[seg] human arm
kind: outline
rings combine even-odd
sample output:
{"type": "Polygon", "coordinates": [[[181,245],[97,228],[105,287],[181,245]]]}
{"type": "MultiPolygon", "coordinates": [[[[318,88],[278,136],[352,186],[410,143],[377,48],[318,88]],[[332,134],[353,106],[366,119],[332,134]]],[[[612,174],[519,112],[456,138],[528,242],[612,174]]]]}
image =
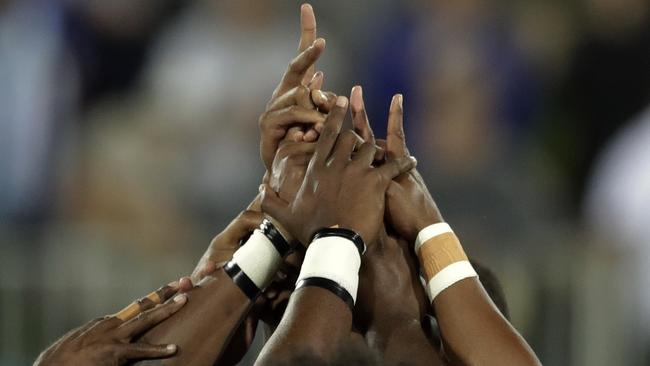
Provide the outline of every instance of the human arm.
{"type": "MultiPolygon", "coordinates": [[[[486,293],[476,276],[471,276],[455,282],[446,288],[431,300],[440,329],[446,355],[453,364],[482,365],[540,365],[539,361],[532,350],[511,324],[504,318],[486,293]]],[[[402,237],[413,243],[420,232],[431,225],[443,223],[443,219],[420,175],[414,170],[397,178],[387,191],[387,211],[390,223],[402,237]]],[[[393,100],[389,114],[386,148],[387,160],[393,159],[408,155],[403,127],[402,95],[398,95],[393,100]]],[[[423,261],[422,255],[419,262],[424,268],[429,264],[425,261],[436,260],[435,255],[423,261]]],[[[458,241],[456,249],[466,257],[458,241]]]]}
{"type": "Polygon", "coordinates": [[[383,229],[378,244],[368,250],[364,258],[364,262],[360,275],[359,296],[355,314],[355,322],[365,333],[369,346],[379,352],[388,364],[408,359],[413,365],[444,365],[443,361],[438,347],[430,342],[422,327],[422,322],[429,307],[428,301],[420,283],[417,263],[410,251],[408,243],[388,234],[383,229]]]}
{"type": "Polygon", "coordinates": [[[315,232],[321,233],[323,228],[349,229],[369,245],[374,245],[382,222],[385,190],[392,177],[412,168],[415,164],[411,158],[404,158],[379,168],[371,166],[376,149],[373,144],[367,143],[362,145],[356,154],[352,156],[360,138],[351,131],[340,133],[348,102],[346,97],[339,97],[334,108],[329,114],[323,131],[316,145],[300,188],[292,201],[286,201],[268,185],[264,186],[262,202],[263,211],[280,222],[283,227],[308,248],[300,277],[307,282],[311,278],[324,278],[344,288],[344,295],[337,295],[316,285],[302,288],[294,292],[280,325],[258,359],[258,363],[263,364],[276,360],[283,360],[294,351],[307,350],[323,357],[333,354],[332,350],[350,337],[352,316],[350,308],[356,293],[361,250],[349,243],[338,246],[337,242],[322,239],[317,235],[313,243],[311,238],[315,232]],[[350,271],[345,275],[338,273],[329,277],[311,276],[319,272],[316,268],[327,268],[331,271],[350,271]],[[345,263],[334,266],[318,266],[319,262],[335,263],[337,259],[345,263]],[[349,252],[335,259],[331,257],[338,249],[349,252]],[[336,282],[332,278],[339,279],[343,284],[336,282]]]}
{"type": "Polygon", "coordinates": [[[178,291],[178,284],[170,284],[155,292],[158,299],[162,304],[145,297],[125,308],[131,310],[93,320],[63,336],[39,355],[38,359],[34,362],[34,366],[71,366],[94,365],[102,366],[123,365],[129,360],[166,358],[174,355],[178,349],[174,343],[157,345],[137,340],[138,335],[154,326],[172,315],[185,305],[187,298],[182,294],[177,295],[173,300],[166,301],[178,291]]]}

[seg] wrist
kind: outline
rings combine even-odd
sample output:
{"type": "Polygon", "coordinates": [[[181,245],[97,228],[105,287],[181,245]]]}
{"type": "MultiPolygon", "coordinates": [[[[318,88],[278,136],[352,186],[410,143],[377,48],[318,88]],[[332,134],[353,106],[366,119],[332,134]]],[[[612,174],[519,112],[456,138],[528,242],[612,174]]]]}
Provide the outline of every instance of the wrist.
{"type": "Polygon", "coordinates": [[[287,230],[276,220],[270,216],[265,214],[265,218],[270,221],[275,228],[282,236],[286,241],[288,243],[293,247],[294,244],[296,239],[290,234],[288,230],[287,230]]]}
{"type": "Polygon", "coordinates": [[[346,303],[352,312],[356,301],[358,285],[358,276],[361,263],[361,255],[355,243],[347,237],[331,235],[319,237],[320,230],[307,250],[296,285],[296,289],[307,286],[314,286],[323,288],[333,293],[346,303]]]}
{"type": "Polygon", "coordinates": [[[416,220],[412,234],[412,240],[415,240],[419,233],[424,229],[432,225],[445,222],[440,215],[422,215],[416,220]]]}
{"type": "Polygon", "coordinates": [[[277,272],[283,260],[291,251],[291,247],[286,240],[272,223],[268,220],[264,220],[258,229],[254,231],[245,244],[240,247],[233,255],[231,260],[223,266],[225,271],[247,296],[254,301],[261,292],[271,283],[277,272]]]}

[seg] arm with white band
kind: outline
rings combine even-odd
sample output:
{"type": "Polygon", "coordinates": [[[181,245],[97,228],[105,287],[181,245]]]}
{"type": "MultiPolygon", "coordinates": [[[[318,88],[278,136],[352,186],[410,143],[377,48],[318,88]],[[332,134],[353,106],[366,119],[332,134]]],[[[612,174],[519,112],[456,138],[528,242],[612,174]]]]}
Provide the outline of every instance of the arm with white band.
{"type": "Polygon", "coordinates": [[[455,363],[470,365],[541,365],[532,350],[511,324],[502,315],[483,288],[458,239],[447,223],[436,223],[421,230],[416,239],[415,248],[426,283],[426,292],[434,308],[444,345],[445,355],[455,363]]]}
{"type": "Polygon", "coordinates": [[[261,352],[256,364],[289,361],[297,354],[306,353],[325,359],[334,356],[338,347],[349,341],[352,324],[352,313],[357,294],[358,280],[361,258],[365,245],[359,236],[350,230],[329,228],[317,232],[307,250],[296,285],[296,289],[290,298],[288,306],[278,327],[261,352]]]}
{"type": "Polygon", "coordinates": [[[192,290],[188,292],[189,301],[183,312],[145,333],[142,339],[157,343],[173,339],[179,350],[176,356],[165,360],[156,360],[166,365],[213,365],[220,357],[232,336],[251,309],[256,298],[273,279],[283,259],[290,251],[290,247],[280,233],[269,221],[265,220],[236,252],[228,263],[211,276],[206,277],[192,290]]]}

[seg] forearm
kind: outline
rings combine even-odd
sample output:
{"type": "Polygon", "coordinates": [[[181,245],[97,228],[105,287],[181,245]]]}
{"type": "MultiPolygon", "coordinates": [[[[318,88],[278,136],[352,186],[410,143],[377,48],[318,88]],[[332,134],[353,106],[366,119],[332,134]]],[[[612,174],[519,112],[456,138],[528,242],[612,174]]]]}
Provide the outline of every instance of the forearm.
{"type": "Polygon", "coordinates": [[[139,364],[182,365],[213,365],[227,345],[230,338],[249,311],[253,302],[237,287],[222,268],[212,277],[207,277],[194,289],[188,293],[189,300],[186,306],[173,317],[144,334],[143,339],[153,344],[174,343],[178,345],[178,354],[171,359],[152,361],[144,361],[139,364]]]}
{"type": "Polygon", "coordinates": [[[427,284],[427,293],[436,313],[446,351],[452,359],[468,365],[537,365],[539,362],[530,348],[518,333],[500,313],[483,288],[457,237],[446,223],[438,223],[423,229],[418,235],[415,245],[415,250],[419,258],[427,284]]]}
{"type": "Polygon", "coordinates": [[[262,351],[257,361],[258,364],[268,364],[274,362],[288,362],[297,354],[305,353],[326,360],[331,359],[343,342],[349,340],[352,326],[352,311],[356,299],[358,283],[358,274],[361,262],[362,243],[343,236],[345,229],[323,229],[318,232],[307,250],[294,292],[278,328],[262,351]]]}
{"type": "Polygon", "coordinates": [[[492,302],[477,278],[467,278],[448,288],[435,298],[433,304],[445,347],[445,351],[450,358],[464,365],[540,365],[539,361],[526,342],[501,314],[492,302]]]}
{"type": "Polygon", "coordinates": [[[256,363],[262,365],[280,361],[288,361],[297,354],[309,354],[324,359],[331,357],[340,345],[349,340],[352,324],[352,314],[346,303],[327,290],[316,287],[305,287],[295,292],[292,296],[282,321],[263,349],[256,363]]]}

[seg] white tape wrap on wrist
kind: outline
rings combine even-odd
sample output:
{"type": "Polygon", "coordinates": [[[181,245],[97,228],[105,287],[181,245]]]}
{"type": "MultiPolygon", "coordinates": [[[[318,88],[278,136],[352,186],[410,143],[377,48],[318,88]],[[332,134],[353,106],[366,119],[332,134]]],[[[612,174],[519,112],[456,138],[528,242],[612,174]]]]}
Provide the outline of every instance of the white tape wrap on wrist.
{"type": "Polygon", "coordinates": [[[447,223],[437,223],[424,228],[418,235],[415,244],[415,251],[418,256],[425,278],[425,286],[428,297],[432,301],[443,291],[454,284],[464,279],[477,276],[460,243],[451,228],[447,223]]]}
{"type": "Polygon", "coordinates": [[[466,278],[477,277],[477,274],[469,261],[466,260],[462,261],[456,262],[444,268],[433,277],[426,286],[426,291],[428,298],[432,301],[444,290],[456,283],[466,278]]]}
{"type": "Polygon", "coordinates": [[[357,291],[358,287],[358,274],[361,263],[361,258],[358,250],[352,241],[341,237],[331,236],[317,239],[311,243],[307,250],[297,282],[310,277],[319,277],[326,278],[335,282],[348,291],[354,301],[356,302],[357,291]]]}
{"type": "Polygon", "coordinates": [[[440,235],[447,233],[453,233],[453,231],[447,223],[442,222],[430,225],[421,230],[417,236],[415,243],[415,253],[418,253],[421,246],[429,240],[440,235]]]}
{"type": "Polygon", "coordinates": [[[256,229],[245,244],[235,252],[232,259],[241,269],[255,284],[260,289],[264,289],[271,282],[282,262],[282,258],[269,239],[258,229],[256,229]]]}

